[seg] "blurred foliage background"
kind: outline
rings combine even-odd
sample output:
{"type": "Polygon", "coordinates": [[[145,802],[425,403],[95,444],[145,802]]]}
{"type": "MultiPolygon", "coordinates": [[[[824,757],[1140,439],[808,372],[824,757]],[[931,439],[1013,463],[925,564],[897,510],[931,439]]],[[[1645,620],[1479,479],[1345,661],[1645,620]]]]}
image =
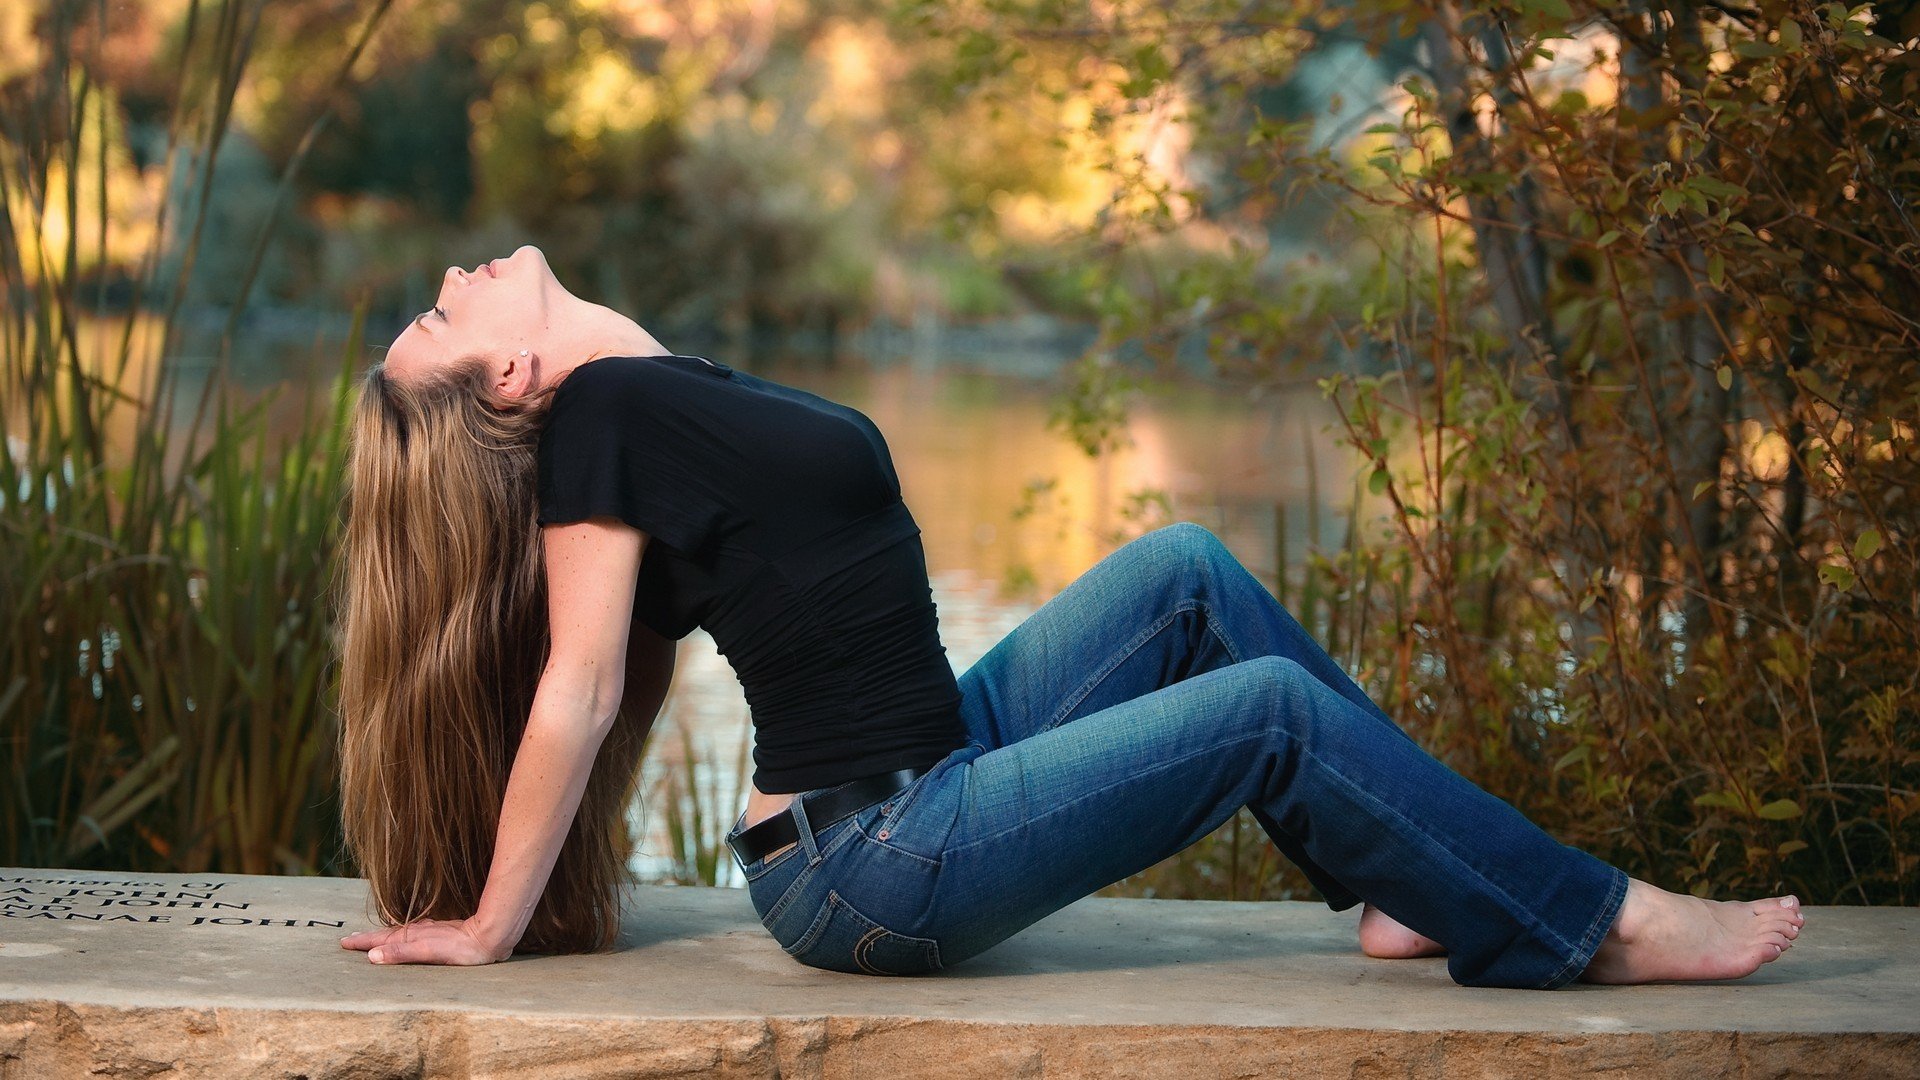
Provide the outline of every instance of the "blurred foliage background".
{"type": "MultiPolygon", "coordinates": [[[[267,8],[157,0],[107,5],[104,35],[90,4],[44,2],[12,6],[0,25],[0,72],[19,120],[64,78],[84,81],[104,119],[82,183],[97,182],[92,155],[107,153],[104,194],[116,247],[75,269],[117,292],[131,287],[156,206],[166,198],[208,200],[193,273],[181,282],[186,302],[237,303],[244,288],[281,303],[345,305],[366,296],[373,318],[410,315],[424,301],[407,277],[420,263],[475,262],[528,242],[540,244],[559,276],[671,333],[722,334],[737,348],[755,331],[784,340],[797,329],[830,335],[854,319],[1014,313],[1031,301],[1069,311],[1081,303],[1070,283],[1013,271],[981,256],[1044,249],[1051,225],[1089,218],[1105,185],[1096,168],[1071,161],[1072,105],[1032,95],[1014,112],[992,103],[935,100],[927,65],[947,47],[899,21],[889,3],[780,0],[579,0],[565,3],[295,2],[267,8]],[[168,132],[188,94],[230,92],[216,161],[168,171],[162,159],[179,140],[168,132]],[[271,227],[251,278],[252,243],[271,227]]],[[[167,288],[182,270],[183,237],[168,244],[156,285],[167,288]]]]}
{"type": "MultiPolygon", "coordinates": [[[[337,874],[324,591],[337,533],[339,409],[371,339],[430,303],[438,271],[536,243],[575,291],[631,314],[681,351],[838,356],[859,344],[958,328],[1053,342],[1054,426],[1093,459],[1115,454],[1165,375],[1203,370],[1258,404],[1308,378],[1337,418],[1331,438],[1359,465],[1339,544],[1276,542],[1268,577],[1280,598],[1425,746],[1562,837],[1658,883],[1713,894],[1791,889],[1815,903],[1913,903],[1920,888],[1920,587],[1915,578],[1920,342],[1920,16],[1909,5],[1548,0],[1485,3],[961,0],[150,1],[108,4],[38,0],[0,7],[0,250],[7,299],[0,354],[0,771],[0,863],[337,874]],[[300,323],[298,311],[349,311],[297,415],[230,399],[238,334],[300,323]]],[[[1261,899],[1311,894],[1244,815],[1190,851],[1111,892],[1261,899]]],[[[669,823],[675,880],[716,882],[732,792],[689,743],[655,797],[669,823]]],[[[1147,489],[1098,538],[1105,549],[1181,511],[1147,489]]],[[[1044,514],[1056,491],[1036,484],[1013,515],[1044,514]]]]}

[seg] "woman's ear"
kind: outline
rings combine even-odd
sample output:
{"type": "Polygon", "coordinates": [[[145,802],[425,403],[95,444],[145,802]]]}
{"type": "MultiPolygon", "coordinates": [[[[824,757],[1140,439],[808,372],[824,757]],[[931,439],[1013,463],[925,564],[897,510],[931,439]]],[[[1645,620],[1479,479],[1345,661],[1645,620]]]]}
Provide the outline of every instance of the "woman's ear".
{"type": "Polygon", "coordinates": [[[534,364],[529,349],[519,349],[516,354],[509,356],[508,362],[499,379],[496,388],[502,396],[514,398],[525,397],[535,389],[534,364]]]}

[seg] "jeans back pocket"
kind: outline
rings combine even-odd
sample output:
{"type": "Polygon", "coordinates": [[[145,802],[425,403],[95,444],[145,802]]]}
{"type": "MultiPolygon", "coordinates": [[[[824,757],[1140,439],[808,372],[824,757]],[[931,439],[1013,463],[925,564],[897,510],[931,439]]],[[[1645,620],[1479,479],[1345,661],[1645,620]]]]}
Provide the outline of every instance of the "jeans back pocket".
{"type": "Polygon", "coordinates": [[[820,911],[805,933],[784,951],[802,963],[816,968],[871,975],[913,975],[934,972],[941,967],[938,944],[931,939],[903,935],[887,930],[852,907],[835,891],[830,890],[820,911]]]}

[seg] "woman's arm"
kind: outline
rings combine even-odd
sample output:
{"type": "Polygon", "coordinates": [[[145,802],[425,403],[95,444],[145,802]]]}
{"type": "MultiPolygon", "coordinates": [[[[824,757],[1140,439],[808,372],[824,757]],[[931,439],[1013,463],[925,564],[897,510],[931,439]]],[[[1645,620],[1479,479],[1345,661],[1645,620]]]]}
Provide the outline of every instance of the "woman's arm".
{"type": "Polygon", "coordinates": [[[677,641],[662,636],[640,621],[630,623],[624,689],[619,708],[641,725],[640,739],[645,744],[668,694],[677,658],[677,641]]]}
{"type": "Polygon", "coordinates": [[[647,539],[641,531],[609,517],[544,528],[552,646],[507,783],[488,881],[474,916],[464,920],[424,920],[342,938],[344,947],[367,949],[376,963],[483,964],[507,958],[524,932],[551,873],[582,796],[600,746],[617,716],[629,671],[644,668],[651,673],[632,706],[657,710],[671,675],[672,643],[632,621],[632,606],[639,564],[647,539]]]}

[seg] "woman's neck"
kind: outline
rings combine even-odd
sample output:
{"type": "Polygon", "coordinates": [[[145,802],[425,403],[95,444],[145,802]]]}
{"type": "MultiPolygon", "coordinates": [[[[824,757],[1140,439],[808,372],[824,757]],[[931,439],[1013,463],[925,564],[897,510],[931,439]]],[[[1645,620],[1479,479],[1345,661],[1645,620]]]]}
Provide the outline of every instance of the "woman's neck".
{"type": "Polygon", "coordinates": [[[540,383],[547,385],[559,380],[575,367],[603,356],[648,356],[669,355],[670,351],[632,319],[603,305],[581,301],[560,313],[547,344],[536,350],[541,356],[540,383]]]}

